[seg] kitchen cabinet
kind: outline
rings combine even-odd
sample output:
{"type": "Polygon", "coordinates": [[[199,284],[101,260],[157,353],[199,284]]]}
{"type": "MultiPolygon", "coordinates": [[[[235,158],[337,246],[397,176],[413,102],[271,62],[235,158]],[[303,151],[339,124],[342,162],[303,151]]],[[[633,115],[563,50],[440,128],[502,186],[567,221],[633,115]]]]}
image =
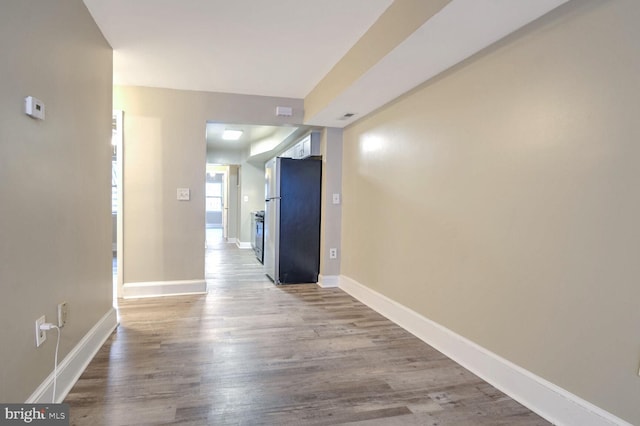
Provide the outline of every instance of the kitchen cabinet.
{"type": "Polygon", "coordinates": [[[304,159],[309,157],[321,155],[320,148],[320,132],[312,132],[281,154],[280,157],[296,159],[304,159]]]}

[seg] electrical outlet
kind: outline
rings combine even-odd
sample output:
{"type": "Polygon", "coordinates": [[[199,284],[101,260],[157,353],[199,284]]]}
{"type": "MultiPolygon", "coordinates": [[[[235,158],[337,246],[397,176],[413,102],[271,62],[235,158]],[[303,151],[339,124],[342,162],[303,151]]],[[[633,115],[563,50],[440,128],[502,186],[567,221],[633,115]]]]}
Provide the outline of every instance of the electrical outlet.
{"type": "Polygon", "coordinates": [[[38,347],[42,345],[46,340],[46,331],[40,329],[40,326],[46,322],[46,320],[45,316],[42,316],[35,321],[36,343],[36,347],[38,347]]]}
{"type": "Polygon", "coordinates": [[[337,249],[335,248],[330,248],[329,251],[329,255],[330,259],[337,259],[337,249]]]}
{"type": "Polygon", "coordinates": [[[338,193],[333,193],[332,200],[333,204],[340,204],[340,194],[338,193]]]}
{"type": "Polygon", "coordinates": [[[64,327],[67,321],[68,313],[68,304],[65,300],[65,302],[60,303],[57,308],[58,318],[58,327],[64,327]]]}

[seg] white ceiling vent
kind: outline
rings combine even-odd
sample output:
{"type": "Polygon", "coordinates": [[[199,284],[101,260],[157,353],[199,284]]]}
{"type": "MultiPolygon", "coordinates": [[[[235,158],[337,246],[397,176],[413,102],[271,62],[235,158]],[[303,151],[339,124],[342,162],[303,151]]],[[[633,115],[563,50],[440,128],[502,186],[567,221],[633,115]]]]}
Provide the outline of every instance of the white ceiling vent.
{"type": "Polygon", "coordinates": [[[338,120],[348,120],[355,116],[357,114],[355,113],[345,113],[344,115],[338,118],[338,120]]]}

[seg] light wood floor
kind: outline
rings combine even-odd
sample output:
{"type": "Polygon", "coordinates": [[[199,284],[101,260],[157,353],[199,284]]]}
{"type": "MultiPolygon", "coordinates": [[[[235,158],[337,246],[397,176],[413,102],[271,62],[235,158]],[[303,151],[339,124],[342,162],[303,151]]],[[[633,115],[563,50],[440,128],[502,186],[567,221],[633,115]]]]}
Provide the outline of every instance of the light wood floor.
{"type": "Polygon", "coordinates": [[[120,303],[121,325],[100,351],[64,401],[70,405],[72,425],[132,425],[155,424],[212,425],[326,425],[343,424],[368,425],[548,425],[545,421],[419,340],[338,289],[321,289],[314,285],[275,286],[265,278],[262,268],[249,250],[239,250],[233,245],[220,243],[208,245],[206,271],[210,290],[208,295],[131,300],[120,303]]]}

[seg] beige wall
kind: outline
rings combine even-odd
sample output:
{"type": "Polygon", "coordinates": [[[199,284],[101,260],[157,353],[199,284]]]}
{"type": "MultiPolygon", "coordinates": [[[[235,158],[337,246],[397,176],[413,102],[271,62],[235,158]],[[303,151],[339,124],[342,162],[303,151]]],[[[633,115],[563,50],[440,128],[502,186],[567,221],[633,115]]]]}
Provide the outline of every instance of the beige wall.
{"type": "Polygon", "coordinates": [[[338,193],[341,197],[342,177],[342,148],[343,130],[335,128],[324,128],[321,140],[323,161],[322,182],[321,249],[320,274],[324,276],[336,276],[340,274],[341,236],[341,204],[333,204],[333,194],[338,193]],[[335,259],[330,259],[329,248],[336,248],[339,256],[335,259]]]}
{"type": "MultiPolygon", "coordinates": [[[[205,126],[207,120],[234,123],[249,123],[269,125],[283,125],[302,121],[302,100],[256,96],[123,86],[115,86],[114,91],[114,108],[124,110],[124,263],[124,283],[204,279],[204,191],[206,155],[205,126]],[[191,202],[176,202],[176,190],[179,186],[191,188],[191,202]],[[275,117],[276,105],[293,106],[294,116],[289,118],[275,117]]],[[[242,227],[240,239],[246,238],[242,227]]],[[[241,183],[246,171],[241,170],[241,183]]]]}
{"type": "Polygon", "coordinates": [[[0,17],[0,192],[0,324],[0,402],[23,403],[52,372],[56,332],[49,332],[47,341],[39,348],[35,347],[34,320],[44,314],[48,321],[56,322],[56,304],[66,300],[69,305],[69,320],[62,333],[59,360],[63,358],[112,306],[110,171],[111,167],[112,53],[81,0],[40,1],[23,0],[2,2],[0,17]],[[29,94],[45,102],[46,121],[36,121],[23,114],[23,98],[29,94]]]}
{"type": "Polygon", "coordinates": [[[640,87],[640,3],[633,0],[572,2],[462,65],[344,130],[342,273],[466,337],[501,356],[632,423],[640,425],[640,379],[637,374],[640,357],[640,261],[639,139],[640,87]]]}
{"type": "Polygon", "coordinates": [[[251,223],[252,225],[252,216],[251,212],[265,209],[265,173],[264,164],[255,164],[245,161],[239,169],[241,186],[239,201],[240,209],[240,214],[238,222],[240,227],[239,238],[240,242],[245,243],[250,243],[253,237],[251,223]]]}

